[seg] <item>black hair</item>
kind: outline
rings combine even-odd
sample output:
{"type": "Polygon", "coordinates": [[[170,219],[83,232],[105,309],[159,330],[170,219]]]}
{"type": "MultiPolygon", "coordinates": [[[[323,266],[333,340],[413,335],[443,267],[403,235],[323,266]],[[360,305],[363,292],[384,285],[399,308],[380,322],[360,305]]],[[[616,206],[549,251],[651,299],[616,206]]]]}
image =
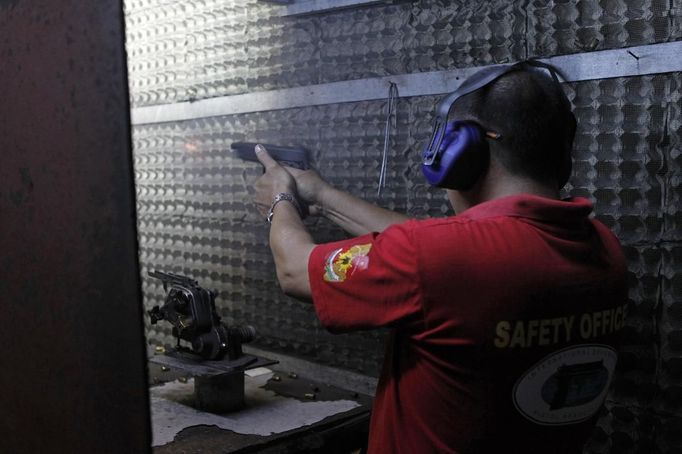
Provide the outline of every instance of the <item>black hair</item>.
{"type": "Polygon", "coordinates": [[[570,171],[570,153],[576,128],[575,119],[561,87],[550,75],[543,71],[532,69],[509,72],[492,83],[457,100],[453,106],[451,117],[460,120],[473,120],[482,126],[485,130],[497,132],[502,136],[498,140],[490,140],[491,158],[497,160],[512,174],[525,176],[544,183],[562,179],[562,173],[566,170],[570,171]]]}

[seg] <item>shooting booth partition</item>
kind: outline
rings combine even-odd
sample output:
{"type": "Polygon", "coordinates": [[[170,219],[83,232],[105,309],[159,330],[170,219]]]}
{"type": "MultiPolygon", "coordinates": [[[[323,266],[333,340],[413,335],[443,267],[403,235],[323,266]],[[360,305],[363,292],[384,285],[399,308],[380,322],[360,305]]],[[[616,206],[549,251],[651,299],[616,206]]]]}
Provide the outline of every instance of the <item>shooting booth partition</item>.
{"type": "Polygon", "coordinates": [[[119,0],[90,2],[41,0],[29,1],[0,1],[0,149],[0,286],[2,365],[0,376],[0,451],[4,453],[147,453],[151,442],[135,218],[135,208],[122,4],[119,0]]]}
{"type": "MultiPolygon", "coordinates": [[[[252,207],[248,188],[261,172],[258,165],[238,160],[230,150],[232,142],[253,141],[302,146],[312,151],[312,163],[333,185],[388,208],[417,217],[450,215],[451,209],[442,191],[429,188],[419,171],[420,153],[430,134],[434,108],[439,98],[477,68],[539,56],[560,67],[569,79],[565,86],[578,120],[573,175],[564,194],[586,197],[595,203],[595,215],[613,229],[623,243],[629,264],[630,308],[619,365],[605,409],[585,452],[679,452],[682,423],[682,322],[681,169],[682,1],[497,1],[483,2],[443,1],[348,2],[349,9],[325,9],[331,2],[297,1],[285,6],[254,0],[198,1],[128,0],[126,10],[141,267],[145,307],[161,304],[165,295],[159,283],[146,277],[147,270],[158,269],[190,275],[218,293],[217,303],[226,322],[249,323],[259,331],[255,344],[259,349],[376,378],[382,358],[383,332],[370,332],[333,336],[320,327],[312,306],[284,296],[278,288],[267,242],[268,227],[252,207]],[[386,186],[376,195],[387,140],[386,186]],[[388,100],[390,83],[397,86],[399,98],[388,100]],[[386,118],[391,103],[395,114],[386,118]]],[[[345,234],[324,220],[306,220],[318,242],[342,238],[345,234]]],[[[169,345],[175,342],[167,328],[147,325],[149,343],[169,345]]]]}

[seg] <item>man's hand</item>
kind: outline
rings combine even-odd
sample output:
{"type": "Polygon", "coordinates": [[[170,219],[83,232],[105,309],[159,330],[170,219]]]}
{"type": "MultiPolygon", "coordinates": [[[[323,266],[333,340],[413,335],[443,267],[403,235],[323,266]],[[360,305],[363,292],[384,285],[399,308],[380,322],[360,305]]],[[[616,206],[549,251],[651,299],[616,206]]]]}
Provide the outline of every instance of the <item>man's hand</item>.
{"type": "Polygon", "coordinates": [[[335,189],[321,178],[318,173],[312,170],[301,170],[279,165],[260,144],[256,149],[256,156],[266,169],[264,175],[256,182],[254,200],[260,212],[266,217],[274,198],[279,192],[287,192],[293,194],[302,202],[306,203],[310,214],[320,214],[334,222],[351,234],[357,236],[372,232],[380,232],[391,225],[408,220],[407,216],[378,207],[351,195],[335,189]]]}
{"type": "MultiPolygon", "coordinates": [[[[298,211],[294,205],[288,203],[278,204],[278,210],[272,220],[269,236],[270,244],[276,268],[277,277],[281,287],[286,294],[305,300],[309,300],[311,296],[307,267],[309,257],[315,245],[312,238],[303,224],[298,211]]],[[[289,173],[271,157],[263,146],[259,144],[255,148],[256,156],[265,169],[263,176],[258,179],[254,185],[255,193],[253,199],[259,211],[266,217],[275,196],[280,193],[289,193],[296,196],[296,183],[293,176],[289,173]]]]}
{"type": "Polygon", "coordinates": [[[258,159],[264,167],[265,171],[263,175],[258,179],[254,185],[255,193],[253,197],[255,203],[260,213],[265,217],[267,214],[276,195],[283,192],[297,195],[297,186],[293,176],[273,159],[262,145],[258,144],[255,148],[256,155],[258,159]]]}
{"type": "Polygon", "coordinates": [[[321,201],[321,196],[323,191],[331,186],[322,179],[316,171],[311,169],[307,170],[302,170],[286,166],[285,170],[294,177],[300,201],[308,205],[310,215],[318,215],[321,211],[320,205],[321,201]]]}

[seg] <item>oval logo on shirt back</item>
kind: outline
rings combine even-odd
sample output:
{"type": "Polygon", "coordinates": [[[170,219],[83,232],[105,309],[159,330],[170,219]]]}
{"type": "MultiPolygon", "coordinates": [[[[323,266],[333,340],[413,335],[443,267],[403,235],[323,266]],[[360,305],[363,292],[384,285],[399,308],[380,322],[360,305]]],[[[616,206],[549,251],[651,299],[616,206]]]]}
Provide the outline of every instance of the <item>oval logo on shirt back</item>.
{"type": "Polygon", "coordinates": [[[559,425],[572,424],[584,421],[595,415],[605,400],[618,357],[616,351],[607,345],[595,344],[584,344],[567,348],[553,353],[544,358],[523,374],[516,384],[513,391],[513,400],[516,408],[526,418],[540,425],[559,425]]]}

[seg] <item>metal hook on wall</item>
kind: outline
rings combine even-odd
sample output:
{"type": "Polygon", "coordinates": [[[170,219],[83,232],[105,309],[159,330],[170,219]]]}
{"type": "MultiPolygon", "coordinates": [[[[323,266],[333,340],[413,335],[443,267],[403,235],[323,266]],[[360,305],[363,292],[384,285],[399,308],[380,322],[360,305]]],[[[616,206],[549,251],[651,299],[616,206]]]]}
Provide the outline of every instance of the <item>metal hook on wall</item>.
{"type": "Polygon", "coordinates": [[[387,101],[387,115],[384,133],[384,143],[382,155],[382,160],[378,185],[377,196],[380,197],[382,190],[385,186],[386,182],[386,176],[388,160],[388,151],[390,146],[391,128],[396,129],[397,127],[397,115],[396,111],[399,94],[397,84],[393,82],[389,82],[389,87],[387,101]]]}

